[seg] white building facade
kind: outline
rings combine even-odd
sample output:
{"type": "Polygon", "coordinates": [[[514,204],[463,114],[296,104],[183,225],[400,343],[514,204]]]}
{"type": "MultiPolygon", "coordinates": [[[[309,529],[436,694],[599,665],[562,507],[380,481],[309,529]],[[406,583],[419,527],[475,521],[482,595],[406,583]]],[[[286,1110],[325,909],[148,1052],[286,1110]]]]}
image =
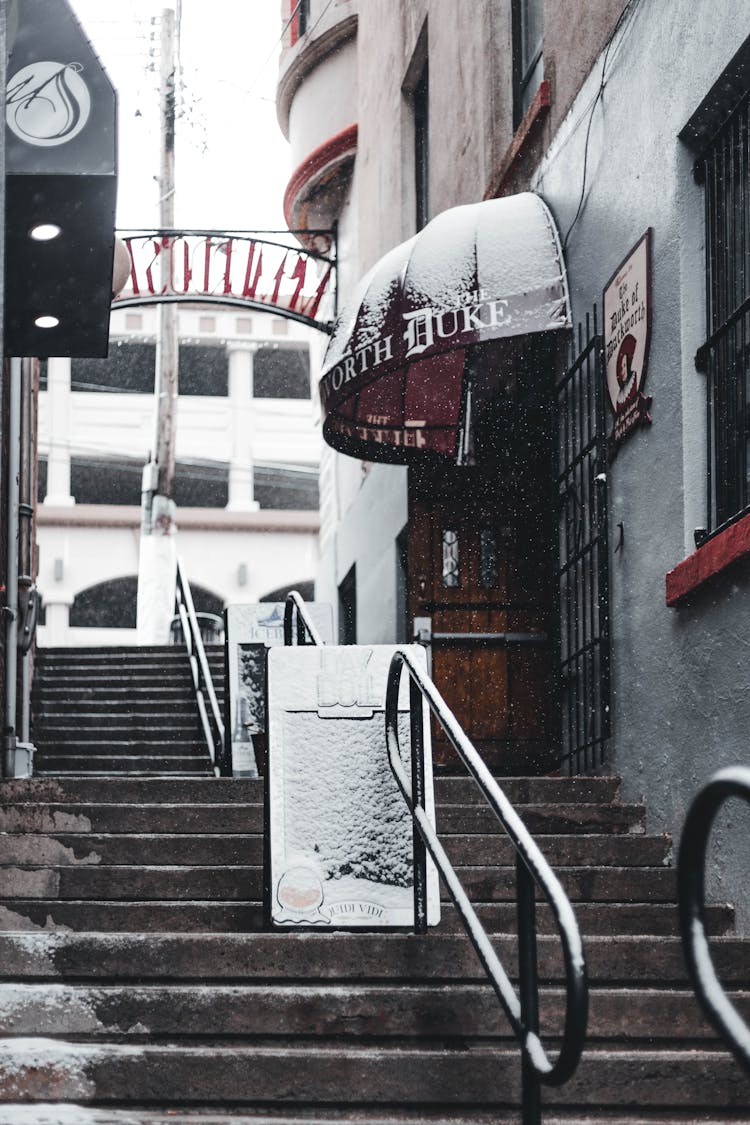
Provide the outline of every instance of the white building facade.
{"type": "MultiPolygon", "coordinates": [[[[319,430],[315,423],[310,390],[310,350],[316,351],[318,332],[276,315],[196,303],[179,306],[179,394],[177,412],[174,495],[177,505],[177,550],[195,592],[196,609],[219,613],[227,603],[253,602],[298,584],[308,590],[317,566],[319,430]]],[[[157,308],[113,308],[108,360],[49,359],[43,367],[39,394],[38,581],[45,609],[38,639],[41,645],[134,644],[142,469],[154,444],[154,366],[157,308]]]]}

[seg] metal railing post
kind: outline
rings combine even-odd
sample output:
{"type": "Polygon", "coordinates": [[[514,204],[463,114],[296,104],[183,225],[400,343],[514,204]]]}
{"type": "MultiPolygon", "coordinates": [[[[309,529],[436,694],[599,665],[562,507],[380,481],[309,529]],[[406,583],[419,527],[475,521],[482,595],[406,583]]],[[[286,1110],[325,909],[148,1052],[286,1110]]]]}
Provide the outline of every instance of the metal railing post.
{"type": "Polygon", "coordinates": [[[320,645],[324,643],[311,617],[307,612],[304,600],[297,590],[288,592],[285,603],[284,620],[284,646],[292,646],[296,634],[296,644],[303,645],[309,643],[313,645],[320,645]]]}
{"type": "MultiPolygon", "coordinates": [[[[541,1085],[561,1086],[574,1074],[585,1044],[588,1013],[588,982],[582,939],[569,898],[530,833],[427,674],[414,663],[408,651],[396,649],[389,668],[385,704],[385,740],[389,765],[424,845],[447,890],[522,1050],[523,1125],[539,1125],[541,1118],[541,1085]],[[515,990],[476,911],[472,905],[424,807],[424,794],[419,793],[419,779],[410,778],[404,766],[399,742],[398,707],[402,671],[408,672],[412,686],[410,701],[412,730],[417,710],[421,726],[423,701],[416,707],[417,694],[426,703],[501,824],[517,855],[517,900],[519,944],[520,997],[515,990]],[[564,965],[565,993],[564,1025],[556,1061],[550,1061],[539,1036],[535,890],[540,890],[554,917],[560,938],[564,965]]],[[[416,887],[418,877],[415,861],[415,902],[419,892],[416,887]]]]}
{"type": "Polygon", "coordinates": [[[680,843],[677,868],[679,918],[684,954],[691,982],[705,1015],[724,1041],[745,1073],[750,1075],[750,1028],[726,994],[714,968],[706,929],[705,906],[705,869],[706,851],[715,817],[726,800],[736,797],[750,804],[750,768],[738,766],[719,770],[695,797],[687,815],[680,843]]]}
{"type": "MultiPolygon", "coordinates": [[[[422,696],[416,683],[410,679],[409,683],[410,703],[409,709],[410,727],[412,798],[415,807],[425,812],[425,787],[423,720],[422,696]]],[[[413,844],[413,884],[414,906],[414,928],[416,933],[425,933],[427,929],[427,857],[426,846],[414,821],[412,826],[413,844]]]]}
{"type": "Polygon", "coordinates": [[[227,770],[225,729],[220,712],[190,589],[180,558],[177,559],[175,603],[183,633],[183,637],[191,669],[195,699],[208,750],[215,772],[225,774],[227,770]],[[203,690],[207,697],[216,734],[212,731],[203,690]]]}
{"type": "MultiPolygon", "coordinates": [[[[521,858],[517,854],[516,865],[519,984],[521,1011],[521,1021],[527,1033],[538,1037],[539,1029],[538,972],[535,889],[534,882],[521,858]]],[[[541,1125],[541,1091],[539,1077],[530,1062],[527,1052],[522,1052],[522,1125],[541,1125]]]]}

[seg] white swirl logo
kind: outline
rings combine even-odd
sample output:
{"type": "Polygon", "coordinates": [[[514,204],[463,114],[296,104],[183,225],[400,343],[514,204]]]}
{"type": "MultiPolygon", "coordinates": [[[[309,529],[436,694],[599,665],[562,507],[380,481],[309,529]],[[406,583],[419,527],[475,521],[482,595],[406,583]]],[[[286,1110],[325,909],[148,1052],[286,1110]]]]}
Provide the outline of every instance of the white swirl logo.
{"type": "Polygon", "coordinates": [[[82,64],[42,61],[26,66],[11,78],[8,84],[6,103],[6,118],[8,126],[17,137],[28,144],[45,147],[60,145],[69,141],[81,132],[90,116],[91,100],[88,88],[80,75],[82,64]]]}

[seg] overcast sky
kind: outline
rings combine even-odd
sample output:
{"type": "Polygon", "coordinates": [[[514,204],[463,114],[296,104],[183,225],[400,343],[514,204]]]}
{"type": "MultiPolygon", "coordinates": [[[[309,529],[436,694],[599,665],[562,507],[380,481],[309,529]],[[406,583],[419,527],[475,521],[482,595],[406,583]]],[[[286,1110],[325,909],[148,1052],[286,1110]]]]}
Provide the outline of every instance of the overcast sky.
{"type": "MultiPolygon", "coordinates": [[[[276,121],[274,98],[282,24],[278,0],[182,0],[180,51],[183,83],[178,105],[176,164],[176,225],[183,228],[242,229],[285,229],[281,199],[291,171],[288,147],[276,121]]],[[[158,193],[156,179],[159,163],[158,58],[160,14],[165,7],[174,7],[174,0],[71,0],[71,4],[119,93],[119,166],[118,229],[158,227],[158,193]]]]}

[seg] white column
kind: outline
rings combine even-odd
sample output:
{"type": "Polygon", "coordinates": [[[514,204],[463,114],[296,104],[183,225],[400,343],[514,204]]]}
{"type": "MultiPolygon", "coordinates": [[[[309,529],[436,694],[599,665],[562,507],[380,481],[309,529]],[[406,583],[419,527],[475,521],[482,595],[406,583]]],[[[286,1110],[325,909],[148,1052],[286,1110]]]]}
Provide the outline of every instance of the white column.
{"type": "Polygon", "coordinates": [[[48,363],[48,418],[50,447],[48,458],[46,505],[69,506],[75,503],[70,491],[70,444],[72,435],[71,428],[71,362],[69,358],[49,358],[48,363]]]}
{"type": "Polygon", "coordinates": [[[45,600],[45,646],[49,647],[62,645],[66,645],[69,641],[68,633],[69,625],[69,616],[71,601],[64,595],[53,594],[52,597],[66,597],[66,600],[45,600]]]}
{"type": "Polygon", "coordinates": [[[254,345],[245,342],[228,344],[229,432],[228,436],[229,452],[228,509],[238,511],[256,511],[260,505],[253,499],[253,403],[252,398],[254,345]]]}

